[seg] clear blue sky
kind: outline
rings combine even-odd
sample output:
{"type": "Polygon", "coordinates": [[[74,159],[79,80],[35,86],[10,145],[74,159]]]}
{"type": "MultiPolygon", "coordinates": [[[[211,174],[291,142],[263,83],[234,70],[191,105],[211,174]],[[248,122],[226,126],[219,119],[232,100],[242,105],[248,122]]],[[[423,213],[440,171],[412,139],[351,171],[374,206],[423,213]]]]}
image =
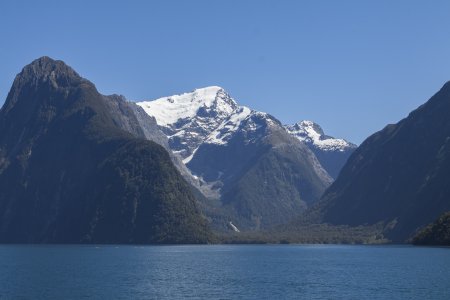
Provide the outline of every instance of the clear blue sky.
{"type": "Polygon", "coordinates": [[[0,2],[0,102],[4,101],[16,73],[35,58],[45,55],[64,60],[82,75],[95,83],[103,94],[119,93],[132,100],[150,99],[183,92],[210,85],[220,85],[241,103],[255,109],[271,113],[285,123],[292,123],[304,119],[310,119],[320,123],[327,133],[358,143],[388,123],[396,122],[430,97],[450,78],[450,1],[217,1],[34,1],[6,0],[0,2]]]}

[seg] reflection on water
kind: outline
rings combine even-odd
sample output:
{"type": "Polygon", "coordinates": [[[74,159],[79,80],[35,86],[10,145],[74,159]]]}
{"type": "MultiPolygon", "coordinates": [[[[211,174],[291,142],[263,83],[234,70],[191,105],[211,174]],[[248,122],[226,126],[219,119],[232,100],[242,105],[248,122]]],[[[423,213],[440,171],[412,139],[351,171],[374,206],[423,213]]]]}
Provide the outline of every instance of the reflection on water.
{"type": "Polygon", "coordinates": [[[106,299],[259,299],[279,298],[330,299],[447,299],[450,294],[450,248],[421,248],[402,246],[273,245],[229,246],[82,246],[0,246],[0,298],[37,299],[78,299],[83,298],[106,299]]]}

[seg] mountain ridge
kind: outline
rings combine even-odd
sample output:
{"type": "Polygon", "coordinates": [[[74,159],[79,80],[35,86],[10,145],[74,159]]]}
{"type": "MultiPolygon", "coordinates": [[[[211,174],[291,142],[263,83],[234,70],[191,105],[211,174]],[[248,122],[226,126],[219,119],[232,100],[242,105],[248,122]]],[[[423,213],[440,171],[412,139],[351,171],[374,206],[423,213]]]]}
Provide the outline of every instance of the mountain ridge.
{"type": "Polygon", "coordinates": [[[206,243],[212,236],[199,210],[188,186],[171,163],[168,153],[159,145],[146,139],[126,101],[118,95],[106,96],[99,94],[94,85],[80,76],[62,61],[55,61],[48,57],[42,57],[27,65],[16,77],[0,114],[0,241],[6,243],[206,243]]]}

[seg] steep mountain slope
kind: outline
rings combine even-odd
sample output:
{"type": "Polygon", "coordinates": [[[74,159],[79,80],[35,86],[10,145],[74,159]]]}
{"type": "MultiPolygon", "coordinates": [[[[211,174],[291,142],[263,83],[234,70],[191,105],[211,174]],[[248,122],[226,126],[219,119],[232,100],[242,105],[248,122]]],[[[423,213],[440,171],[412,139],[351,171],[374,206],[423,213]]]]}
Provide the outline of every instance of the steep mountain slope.
{"type": "Polygon", "coordinates": [[[285,126],[286,130],[301,141],[307,144],[308,146],[314,153],[323,167],[333,179],[336,179],[340,171],[350,156],[357,147],[357,146],[343,139],[337,139],[326,135],[319,124],[307,120],[294,124],[285,126]]]}
{"type": "Polygon", "coordinates": [[[216,191],[219,198],[218,210],[225,210],[228,217],[239,229],[259,229],[282,223],[304,211],[307,206],[317,200],[332,180],[306,145],[289,134],[275,118],[265,113],[255,111],[243,106],[239,106],[221,87],[209,87],[184,94],[138,103],[148,114],[155,117],[162,130],[168,135],[170,147],[175,153],[179,153],[192,173],[216,191]]]}
{"type": "Polygon", "coordinates": [[[146,135],[130,106],[119,96],[101,96],[91,82],[84,79],[62,62],[43,57],[26,66],[17,76],[0,113],[0,242],[17,243],[80,243],[204,243],[210,238],[210,234],[189,187],[171,163],[168,153],[156,143],[143,139],[146,135]]]}
{"type": "MultiPolygon", "coordinates": [[[[139,106],[133,102],[125,102],[132,111],[132,117],[136,119],[142,132],[142,135],[140,132],[131,130],[125,126],[120,127],[138,137],[143,137],[149,140],[153,141],[162,146],[167,150],[174,165],[186,181],[190,184],[193,191],[197,196],[202,193],[206,195],[211,195],[211,190],[206,186],[204,186],[204,182],[193,176],[189,170],[182,161],[181,155],[172,152],[169,146],[169,141],[166,135],[161,130],[157,123],[155,118],[150,116],[139,106]]],[[[121,111],[122,115],[125,111],[121,111]]]]}
{"type": "Polygon", "coordinates": [[[410,113],[408,117],[396,124],[387,126],[367,139],[352,155],[336,180],[324,195],[320,203],[310,214],[316,215],[316,220],[337,224],[346,224],[353,225],[383,223],[388,225],[386,235],[394,241],[404,241],[412,236],[418,228],[428,224],[445,211],[450,210],[450,117],[450,83],[448,83],[426,103],[410,113]]]}

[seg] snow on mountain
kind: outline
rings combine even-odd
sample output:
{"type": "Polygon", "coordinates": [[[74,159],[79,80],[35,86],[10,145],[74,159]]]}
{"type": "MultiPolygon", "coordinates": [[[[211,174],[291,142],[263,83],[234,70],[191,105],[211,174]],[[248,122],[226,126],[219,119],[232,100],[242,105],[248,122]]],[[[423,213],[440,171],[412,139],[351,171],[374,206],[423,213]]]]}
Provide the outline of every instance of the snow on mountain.
{"type": "Polygon", "coordinates": [[[137,102],[137,105],[141,106],[147,114],[154,117],[164,133],[168,136],[171,149],[185,159],[192,155],[199,145],[205,141],[213,131],[217,129],[226,120],[232,123],[237,122],[250,109],[238,106],[234,99],[229,96],[223,88],[215,86],[205,88],[197,89],[189,93],[160,98],[152,101],[137,102]],[[229,120],[230,116],[236,116],[236,119],[229,120]]]}
{"type": "Polygon", "coordinates": [[[313,151],[322,165],[332,177],[336,178],[348,158],[357,146],[343,139],[339,139],[327,136],[319,125],[311,121],[302,121],[295,124],[282,126],[280,122],[268,114],[252,110],[247,107],[238,105],[222,87],[212,86],[195,90],[189,93],[160,98],[152,101],[137,102],[137,105],[141,106],[148,115],[155,117],[157,123],[168,139],[170,149],[181,157],[184,163],[188,164],[193,158],[200,146],[209,144],[224,145],[237,134],[243,136],[243,142],[248,143],[264,134],[265,128],[271,126],[279,127],[305,144],[313,151]]]}
{"type": "MultiPolygon", "coordinates": [[[[152,101],[137,102],[137,105],[141,106],[148,115],[155,117],[157,123],[169,139],[169,145],[173,152],[179,154],[185,163],[190,162],[197,148],[203,143],[225,144],[232,134],[238,130],[244,120],[251,120],[253,115],[261,114],[271,121],[272,117],[264,113],[255,111],[245,106],[239,106],[233,98],[222,88],[217,85],[198,89],[188,93],[160,98],[152,101]]],[[[302,121],[296,124],[283,126],[287,132],[319,151],[343,152],[357,147],[353,144],[343,139],[338,139],[325,135],[321,127],[312,121],[302,121]]],[[[244,124],[248,126],[247,130],[256,130],[258,125],[249,121],[244,124]]]]}
{"type": "Polygon", "coordinates": [[[248,108],[243,106],[236,110],[209,135],[205,142],[209,143],[220,144],[226,144],[227,140],[240,126],[243,121],[250,115],[252,111],[248,108]]]}
{"type": "Polygon", "coordinates": [[[183,119],[196,117],[199,112],[201,117],[205,117],[210,110],[215,109],[216,112],[220,114],[230,114],[237,106],[236,102],[220,87],[215,86],[197,89],[192,92],[167,97],[163,97],[152,101],[139,102],[138,104],[150,115],[154,116],[160,126],[168,126],[177,122],[178,120],[183,119]]]}
{"type": "Polygon", "coordinates": [[[299,139],[299,140],[312,145],[323,151],[340,151],[342,152],[352,148],[356,148],[357,146],[343,139],[339,139],[335,138],[325,135],[321,127],[317,124],[311,121],[305,120],[292,125],[285,125],[285,129],[291,134],[299,139]]]}
{"type": "Polygon", "coordinates": [[[317,158],[330,176],[336,179],[344,165],[357,146],[343,139],[339,139],[327,136],[319,125],[311,121],[302,121],[292,125],[284,125],[286,131],[304,143],[313,151],[317,158]]]}

